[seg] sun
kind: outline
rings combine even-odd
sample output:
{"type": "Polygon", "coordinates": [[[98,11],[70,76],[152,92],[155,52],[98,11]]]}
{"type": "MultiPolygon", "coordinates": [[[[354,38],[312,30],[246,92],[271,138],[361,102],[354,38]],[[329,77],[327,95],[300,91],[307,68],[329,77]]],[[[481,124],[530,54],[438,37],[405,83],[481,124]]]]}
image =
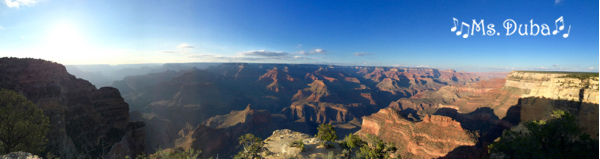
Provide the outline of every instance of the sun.
{"type": "Polygon", "coordinates": [[[47,40],[46,42],[47,46],[54,50],[58,51],[59,50],[68,50],[73,48],[74,47],[80,46],[83,44],[83,40],[84,40],[81,36],[79,30],[72,25],[67,23],[59,23],[50,30],[47,36],[47,40]]]}
{"type": "Polygon", "coordinates": [[[85,39],[80,29],[75,25],[70,23],[62,22],[63,23],[58,23],[50,28],[45,36],[45,40],[44,44],[42,48],[45,53],[53,59],[60,61],[69,61],[76,60],[76,58],[80,58],[85,56],[86,51],[88,47],[85,39]]]}

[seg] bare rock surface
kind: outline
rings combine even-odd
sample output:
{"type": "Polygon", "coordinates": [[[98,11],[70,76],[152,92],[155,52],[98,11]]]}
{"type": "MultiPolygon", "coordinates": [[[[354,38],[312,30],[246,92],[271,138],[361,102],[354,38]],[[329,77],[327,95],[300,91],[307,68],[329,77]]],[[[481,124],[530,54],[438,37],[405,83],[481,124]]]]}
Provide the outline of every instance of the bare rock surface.
{"type": "Polygon", "coordinates": [[[0,159],[42,159],[42,158],[27,152],[23,152],[19,151],[20,152],[12,152],[8,154],[0,156],[0,159]]]}
{"type": "Polygon", "coordinates": [[[292,131],[288,129],[274,130],[273,134],[264,140],[265,146],[272,154],[268,155],[262,154],[264,158],[273,159],[303,158],[320,158],[327,155],[328,153],[332,151],[336,154],[340,154],[342,150],[340,146],[336,143],[332,148],[327,149],[319,145],[320,140],[314,137],[307,134],[298,132],[292,131]],[[305,151],[301,153],[301,149],[297,146],[294,146],[293,142],[302,141],[305,147],[305,151]]]}

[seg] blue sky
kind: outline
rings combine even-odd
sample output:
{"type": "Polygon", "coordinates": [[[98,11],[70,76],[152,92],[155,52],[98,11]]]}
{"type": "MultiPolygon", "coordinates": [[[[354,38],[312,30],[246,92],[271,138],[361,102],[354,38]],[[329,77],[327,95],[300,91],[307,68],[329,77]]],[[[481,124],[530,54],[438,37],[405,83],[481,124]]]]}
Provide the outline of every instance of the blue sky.
{"type": "Polygon", "coordinates": [[[282,0],[272,1],[194,0],[184,1],[104,0],[100,1],[82,0],[3,0],[0,6],[0,56],[29,57],[46,59],[65,64],[120,64],[143,63],[204,62],[316,63],[354,65],[425,67],[471,71],[546,70],[581,71],[598,71],[599,62],[598,1],[553,0],[545,1],[497,1],[493,0],[477,1],[337,1],[332,0],[318,1],[282,0]],[[522,36],[517,33],[508,36],[502,22],[512,18],[518,25],[528,25],[529,31],[531,19],[537,25],[548,24],[550,33],[556,29],[555,21],[562,16],[566,28],[555,35],[522,36]],[[453,18],[471,25],[473,20],[484,20],[485,30],[490,23],[499,35],[485,36],[479,31],[465,38],[450,30],[454,26],[453,18]],[[569,31],[567,39],[561,35],[569,31]]]}

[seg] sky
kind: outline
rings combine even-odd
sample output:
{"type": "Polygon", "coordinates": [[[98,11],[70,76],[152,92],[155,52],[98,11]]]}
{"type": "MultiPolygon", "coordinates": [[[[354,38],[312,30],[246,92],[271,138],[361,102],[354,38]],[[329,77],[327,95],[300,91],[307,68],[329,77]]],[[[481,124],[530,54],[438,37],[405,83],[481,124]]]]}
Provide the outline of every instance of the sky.
{"type": "Polygon", "coordinates": [[[40,58],[69,65],[92,64],[112,64],[207,62],[294,63],[308,63],[346,65],[418,67],[428,67],[478,72],[483,71],[536,70],[561,71],[587,71],[598,72],[599,62],[599,6],[599,1],[552,0],[513,1],[509,0],[458,1],[450,0],[412,1],[301,0],[127,0],[0,0],[0,56],[40,58]]]}

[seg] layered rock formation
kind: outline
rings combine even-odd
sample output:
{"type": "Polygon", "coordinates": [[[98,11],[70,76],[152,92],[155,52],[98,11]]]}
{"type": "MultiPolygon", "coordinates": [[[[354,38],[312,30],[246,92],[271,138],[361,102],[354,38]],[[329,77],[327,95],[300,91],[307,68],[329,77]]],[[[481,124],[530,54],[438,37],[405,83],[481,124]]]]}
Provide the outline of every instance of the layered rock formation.
{"type": "Polygon", "coordinates": [[[598,138],[598,130],[599,95],[598,86],[599,81],[598,74],[590,73],[554,72],[540,72],[518,71],[513,71],[508,76],[505,86],[520,89],[525,92],[521,97],[520,101],[521,109],[521,121],[532,120],[543,120],[552,118],[550,115],[553,110],[559,109],[569,111],[577,117],[579,125],[585,129],[587,133],[593,137],[598,138]]]}
{"type": "Polygon", "coordinates": [[[144,154],[145,140],[146,140],[145,135],[145,128],[144,130],[145,123],[141,121],[129,122],[126,129],[127,133],[122,137],[121,141],[115,144],[111,149],[108,154],[108,158],[124,158],[127,156],[131,157],[136,156],[140,154],[144,154]]]}
{"type": "Polygon", "coordinates": [[[518,100],[523,92],[520,89],[504,88],[505,79],[495,78],[496,79],[483,80],[478,82],[466,83],[465,85],[451,86],[446,86],[437,91],[431,91],[423,92],[409,98],[403,98],[391,103],[389,107],[404,111],[408,109],[413,110],[427,112],[426,110],[433,110],[443,108],[455,109],[459,113],[470,113],[480,108],[491,108],[496,116],[500,118],[504,118],[511,107],[518,105],[518,100]]]}
{"type": "Polygon", "coordinates": [[[274,129],[271,115],[268,111],[262,110],[252,110],[249,104],[244,110],[238,111],[232,111],[228,114],[224,115],[219,115],[209,118],[206,122],[195,127],[195,128],[188,124],[186,127],[179,132],[180,138],[175,140],[175,147],[192,148],[203,151],[202,156],[205,157],[215,156],[219,154],[222,156],[226,156],[234,154],[238,148],[236,145],[238,144],[238,138],[246,133],[252,133],[259,136],[264,136],[264,134],[272,132],[274,129]]]}
{"type": "Polygon", "coordinates": [[[364,137],[369,134],[377,136],[384,141],[394,142],[398,149],[401,156],[411,158],[435,158],[444,156],[449,152],[460,146],[473,146],[477,143],[475,137],[461,127],[461,124],[449,117],[434,115],[428,115],[424,116],[422,121],[418,122],[409,121],[403,117],[391,108],[382,109],[377,113],[363,118],[362,129],[357,133],[364,137]]]}
{"type": "MultiPolygon", "coordinates": [[[[79,156],[102,157],[107,155],[113,145],[121,140],[128,131],[127,126],[129,122],[128,107],[117,89],[108,87],[97,89],[87,81],[69,74],[63,65],[47,61],[35,59],[0,58],[0,88],[13,90],[25,96],[43,110],[50,120],[51,127],[47,136],[49,140],[47,151],[64,158],[73,158],[79,156]]],[[[137,141],[144,136],[135,136],[137,141]]]]}
{"type": "Polygon", "coordinates": [[[372,114],[389,105],[400,98],[409,97],[428,91],[434,91],[448,85],[456,86],[483,79],[484,77],[463,72],[458,72],[451,70],[440,70],[429,68],[360,67],[355,67],[324,65],[266,64],[241,64],[229,63],[210,67],[204,70],[191,70],[171,79],[155,83],[152,87],[142,83],[138,85],[132,84],[145,78],[162,80],[174,73],[154,74],[158,77],[147,76],[131,77],[114,83],[117,88],[123,87],[129,92],[125,95],[127,101],[134,104],[140,112],[151,118],[146,118],[148,130],[147,137],[155,140],[148,142],[151,149],[160,147],[165,148],[176,146],[174,139],[178,137],[175,132],[185,129],[187,133],[195,129],[210,132],[218,132],[223,128],[212,126],[223,124],[214,121],[221,121],[228,123],[228,118],[238,118],[227,114],[232,110],[244,110],[243,106],[250,104],[254,110],[266,110],[279,118],[277,126],[307,133],[314,133],[314,125],[325,123],[339,124],[340,132],[349,133],[359,130],[361,117],[372,114]],[[175,131],[166,132],[171,126],[175,131]],[[208,117],[220,115],[212,119],[208,117]],[[198,127],[202,123],[206,124],[198,127]]]}
{"type": "Polygon", "coordinates": [[[591,73],[548,72],[513,71],[508,76],[505,86],[518,88],[527,90],[527,93],[522,96],[523,98],[530,97],[534,97],[547,98],[557,100],[563,100],[576,101],[585,103],[598,104],[599,102],[598,93],[599,83],[597,73],[596,76],[584,77],[585,74],[593,74],[591,73]],[[578,78],[579,75],[583,78],[578,78]]]}

